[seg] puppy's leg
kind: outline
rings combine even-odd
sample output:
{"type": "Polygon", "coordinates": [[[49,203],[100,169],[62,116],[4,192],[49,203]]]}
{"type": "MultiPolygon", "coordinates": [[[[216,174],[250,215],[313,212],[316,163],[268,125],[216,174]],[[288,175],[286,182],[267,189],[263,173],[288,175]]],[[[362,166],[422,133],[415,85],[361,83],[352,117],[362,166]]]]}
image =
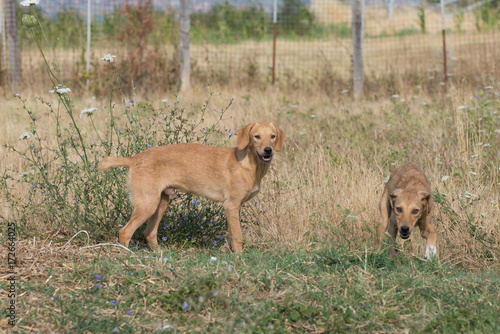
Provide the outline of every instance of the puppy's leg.
{"type": "Polygon", "coordinates": [[[390,250],[390,254],[396,257],[399,257],[399,252],[396,248],[396,238],[398,233],[397,224],[390,219],[389,223],[388,230],[387,232],[391,235],[392,239],[392,242],[393,246],[390,250]]]}
{"type": "Polygon", "coordinates": [[[425,239],[427,240],[426,249],[425,247],[424,257],[425,259],[429,259],[431,257],[437,256],[436,239],[436,234],[432,225],[431,224],[431,215],[427,214],[425,218],[423,218],[423,226],[421,226],[421,236],[425,239]]]}
{"type": "Polygon", "coordinates": [[[240,222],[239,217],[240,209],[240,205],[236,205],[230,202],[231,201],[227,201],[223,204],[228,224],[229,232],[229,239],[228,237],[229,244],[235,253],[242,253],[242,239],[243,241],[241,230],[240,222]]]}
{"type": "Polygon", "coordinates": [[[141,225],[152,216],[153,216],[157,209],[159,205],[160,199],[160,195],[154,196],[144,193],[134,192],[133,196],[134,200],[134,210],[131,216],[130,220],[119,232],[119,242],[124,246],[128,247],[131,238],[134,233],[140,225],[141,225]]]}
{"type": "Polygon", "coordinates": [[[144,235],[148,243],[151,247],[155,247],[158,245],[157,238],[157,232],[159,224],[168,206],[170,197],[162,192],[159,204],[155,213],[148,220],[146,228],[144,231],[144,235]]]}
{"type": "Polygon", "coordinates": [[[378,225],[377,228],[379,240],[380,243],[384,238],[385,234],[388,230],[388,226],[390,223],[389,219],[390,209],[388,206],[389,201],[388,200],[388,192],[386,187],[382,196],[382,198],[379,206],[380,216],[380,220],[378,225]]]}

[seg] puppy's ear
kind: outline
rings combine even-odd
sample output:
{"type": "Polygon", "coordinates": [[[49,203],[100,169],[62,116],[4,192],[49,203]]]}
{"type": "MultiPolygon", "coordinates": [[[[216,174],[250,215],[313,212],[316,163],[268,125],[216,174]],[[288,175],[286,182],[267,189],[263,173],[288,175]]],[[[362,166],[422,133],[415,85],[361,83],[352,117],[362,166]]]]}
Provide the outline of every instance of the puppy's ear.
{"type": "Polygon", "coordinates": [[[403,190],[404,189],[394,189],[389,195],[390,202],[392,209],[394,206],[394,202],[396,198],[403,190]]]}
{"type": "Polygon", "coordinates": [[[252,129],[255,124],[256,123],[250,123],[244,127],[239,130],[237,134],[237,148],[241,150],[245,149],[248,145],[250,141],[250,137],[249,137],[251,129],[252,129]]]}
{"type": "Polygon", "coordinates": [[[277,139],[275,149],[278,153],[282,149],[284,141],[286,135],[285,134],[275,123],[270,123],[276,128],[277,134],[277,139]]]}
{"type": "Polygon", "coordinates": [[[432,194],[426,191],[419,191],[418,193],[421,198],[422,204],[425,206],[427,206],[427,213],[430,213],[432,205],[432,194]]]}

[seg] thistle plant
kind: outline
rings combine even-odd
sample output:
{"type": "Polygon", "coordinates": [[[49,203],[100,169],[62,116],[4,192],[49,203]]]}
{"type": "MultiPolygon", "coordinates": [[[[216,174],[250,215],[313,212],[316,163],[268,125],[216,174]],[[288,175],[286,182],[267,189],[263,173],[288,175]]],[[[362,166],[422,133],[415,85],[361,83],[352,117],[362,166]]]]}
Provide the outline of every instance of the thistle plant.
{"type": "MultiPolygon", "coordinates": [[[[219,125],[232,101],[223,109],[214,113],[218,116],[212,124],[206,124],[204,118],[213,95],[209,88],[206,102],[197,110],[195,118],[188,118],[177,97],[172,106],[163,105],[158,108],[148,104],[138,103],[124,94],[120,87],[121,77],[113,63],[115,56],[108,54],[101,58],[103,67],[109,71],[109,104],[103,108],[88,106],[77,110],[71,96],[72,90],[64,84],[62,73],[54,55],[54,65],[50,66],[41,44],[41,38],[48,42],[39,20],[35,15],[24,16],[23,21],[43,57],[52,86],[49,92],[56,98],[55,104],[40,97],[36,98],[53,120],[54,129],[39,129],[36,116],[21,95],[15,94],[30,120],[29,130],[19,136],[19,144],[7,146],[11,151],[17,153],[25,163],[19,168],[11,168],[2,172],[0,188],[10,209],[1,218],[16,222],[20,233],[29,233],[35,223],[43,226],[43,230],[59,229],[71,233],[84,229],[97,241],[115,240],[119,230],[129,219],[132,209],[125,184],[127,169],[115,169],[105,172],[95,170],[97,165],[105,155],[131,156],[153,146],[186,142],[196,142],[209,145],[210,141],[227,141],[232,136],[219,129],[219,125]],[[94,117],[107,108],[105,129],[96,125],[94,117]],[[112,103],[114,94],[121,95],[121,103],[112,103]]],[[[227,228],[227,222],[219,205],[191,195],[178,194],[173,196],[167,213],[160,225],[159,242],[173,242],[185,244],[220,245],[227,228]]]]}

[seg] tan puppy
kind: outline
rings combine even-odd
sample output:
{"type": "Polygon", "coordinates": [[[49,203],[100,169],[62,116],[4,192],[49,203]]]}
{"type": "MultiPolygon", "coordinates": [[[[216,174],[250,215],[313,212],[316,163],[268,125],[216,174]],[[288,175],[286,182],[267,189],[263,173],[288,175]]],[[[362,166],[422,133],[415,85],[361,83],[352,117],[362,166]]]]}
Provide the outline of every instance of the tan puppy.
{"type": "MultiPolygon", "coordinates": [[[[389,233],[395,241],[399,230],[402,239],[408,239],[415,226],[419,226],[421,236],[427,240],[424,256],[426,259],[437,254],[436,245],[436,235],[431,224],[431,210],[433,201],[430,187],[430,183],[424,173],[416,164],[409,163],[396,169],[391,175],[385,187],[380,204],[381,223],[379,227],[379,236],[382,240],[386,231],[389,233]]],[[[398,256],[398,252],[395,248],[390,251],[393,255],[398,256]]]]}
{"type": "Polygon", "coordinates": [[[147,220],[147,226],[144,232],[147,242],[152,246],[157,246],[157,229],[169,202],[170,196],[177,190],[202,196],[217,202],[222,202],[228,222],[229,232],[228,242],[234,252],[242,252],[242,236],[239,218],[241,205],[259,193],[261,181],[269,169],[274,152],[282,150],[285,134],[273,123],[251,123],[239,130],[237,136],[237,147],[230,148],[209,146],[200,144],[182,144],[168,145],[150,148],[132,157],[115,158],[106,156],[99,165],[97,169],[104,170],[114,166],[125,166],[129,168],[128,183],[134,210],[130,220],[119,232],[119,242],[127,247],[135,230],[147,220]]]}

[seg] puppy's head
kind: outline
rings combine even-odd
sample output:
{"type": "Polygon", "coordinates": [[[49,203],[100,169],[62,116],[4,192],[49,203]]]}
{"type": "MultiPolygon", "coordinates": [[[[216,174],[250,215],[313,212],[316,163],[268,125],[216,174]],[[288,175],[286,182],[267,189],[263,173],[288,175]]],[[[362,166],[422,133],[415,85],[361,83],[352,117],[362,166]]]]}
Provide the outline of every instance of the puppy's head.
{"type": "Polygon", "coordinates": [[[247,147],[257,155],[260,161],[267,163],[271,162],[274,152],[279,152],[282,148],[285,136],[284,132],[273,123],[251,123],[240,129],[237,136],[237,148],[241,150],[245,149],[247,147]]]}
{"type": "Polygon", "coordinates": [[[390,203],[397,222],[397,227],[402,239],[408,239],[416,224],[423,214],[428,212],[429,202],[431,198],[431,193],[424,191],[416,191],[400,189],[395,189],[390,194],[390,203]]]}

